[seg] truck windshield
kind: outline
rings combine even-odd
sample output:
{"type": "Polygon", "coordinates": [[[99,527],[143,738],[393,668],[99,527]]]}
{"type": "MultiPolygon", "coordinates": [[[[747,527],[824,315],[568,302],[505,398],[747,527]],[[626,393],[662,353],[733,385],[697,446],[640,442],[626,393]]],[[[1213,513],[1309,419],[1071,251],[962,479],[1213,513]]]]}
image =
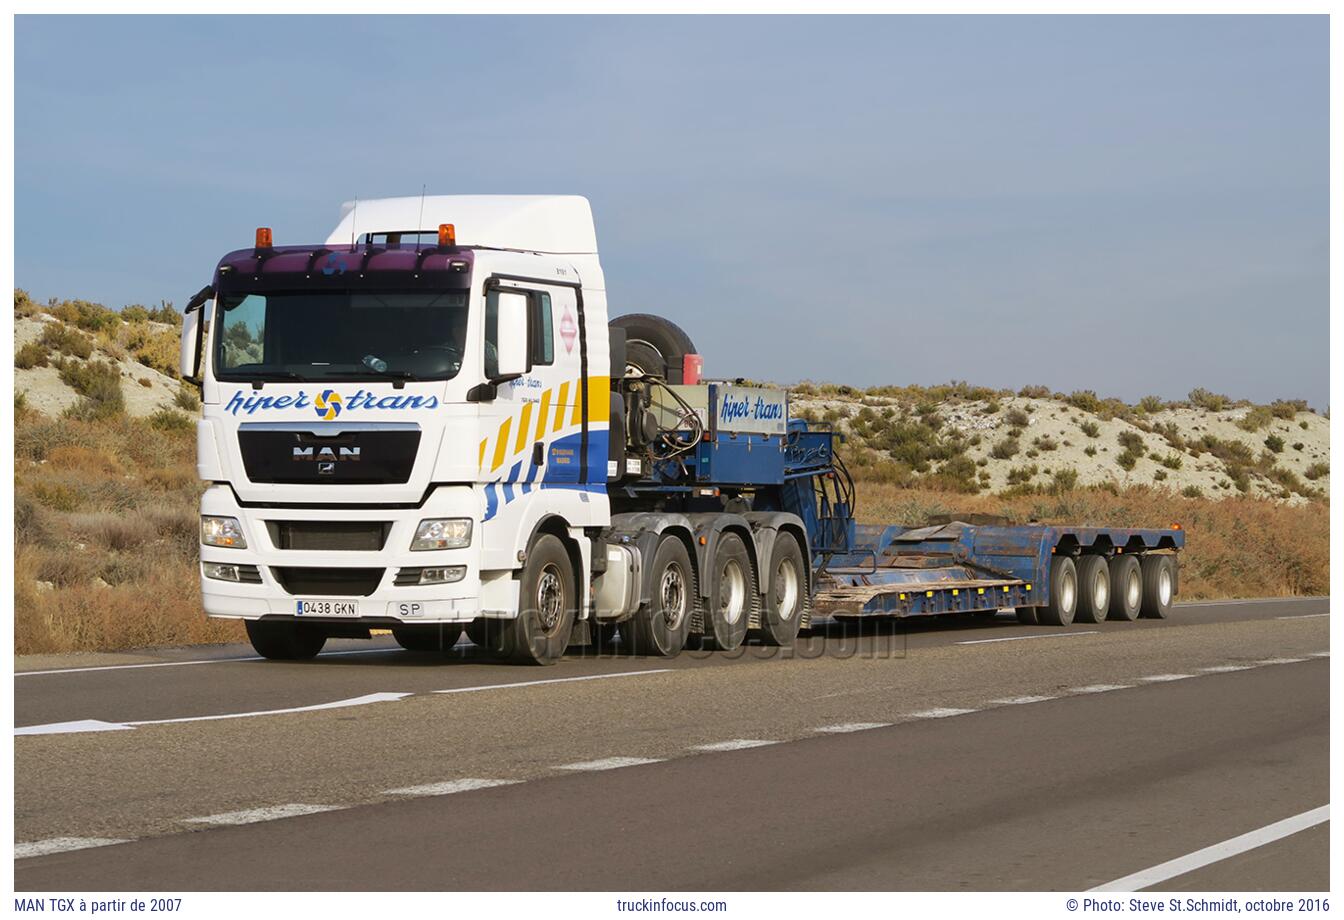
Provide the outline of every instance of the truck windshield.
{"type": "Polygon", "coordinates": [[[340,380],[385,377],[389,379],[438,380],[454,378],[462,366],[467,316],[466,291],[388,293],[307,291],[239,294],[220,296],[216,322],[216,376],[220,379],[340,380]]]}

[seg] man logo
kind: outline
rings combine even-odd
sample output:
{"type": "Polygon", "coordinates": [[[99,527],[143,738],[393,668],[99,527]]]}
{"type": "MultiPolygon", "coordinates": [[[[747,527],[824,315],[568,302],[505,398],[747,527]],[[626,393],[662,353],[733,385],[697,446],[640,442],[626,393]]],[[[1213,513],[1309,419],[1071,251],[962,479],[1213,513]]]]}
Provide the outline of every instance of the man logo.
{"type": "Polygon", "coordinates": [[[294,446],[292,450],[292,461],[318,461],[320,466],[325,465],[333,465],[337,461],[360,461],[361,447],[339,447],[335,449],[326,446],[315,448],[311,446],[304,447],[294,446]]]}
{"type": "Polygon", "coordinates": [[[329,389],[324,391],[315,398],[314,409],[319,418],[329,421],[338,417],[342,409],[342,398],[339,392],[329,389]]]}

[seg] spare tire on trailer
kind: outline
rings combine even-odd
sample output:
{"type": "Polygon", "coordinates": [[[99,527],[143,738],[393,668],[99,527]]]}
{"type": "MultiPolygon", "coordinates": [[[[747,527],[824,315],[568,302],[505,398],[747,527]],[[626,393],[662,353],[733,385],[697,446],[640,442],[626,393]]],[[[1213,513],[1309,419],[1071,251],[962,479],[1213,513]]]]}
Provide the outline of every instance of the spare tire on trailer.
{"type": "Polygon", "coordinates": [[[665,378],[668,383],[679,384],[683,382],[683,360],[685,355],[697,353],[694,344],[686,333],[674,323],[662,317],[649,314],[630,314],[612,319],[608,325],[626,330],[626,373],[633,371],[665,378]]]}

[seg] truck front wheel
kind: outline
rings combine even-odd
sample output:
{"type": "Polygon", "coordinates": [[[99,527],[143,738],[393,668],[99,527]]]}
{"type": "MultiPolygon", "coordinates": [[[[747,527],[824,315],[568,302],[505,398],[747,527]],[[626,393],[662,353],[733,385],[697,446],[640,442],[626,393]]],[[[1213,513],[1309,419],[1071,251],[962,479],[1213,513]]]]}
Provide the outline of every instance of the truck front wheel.
{"type": "Polygon", "coordinates": [[[246,620],[245,624],[247,635],[254,650],[264,658],[276,660],[302,660],[314,658],[322,649],[326,640],[325,634],[311,624],[277,620],[246,620]]]}
{"type": "Polygon", "coordinates": [[[561,540],[552,534],[541,534],[528,552],[520,581],[518,617],[503,622],[503,652],[516,662],[547,665],[556,663],[562,656],[569,642],[577,609],[575,583],[571,560],[561,540]]]}

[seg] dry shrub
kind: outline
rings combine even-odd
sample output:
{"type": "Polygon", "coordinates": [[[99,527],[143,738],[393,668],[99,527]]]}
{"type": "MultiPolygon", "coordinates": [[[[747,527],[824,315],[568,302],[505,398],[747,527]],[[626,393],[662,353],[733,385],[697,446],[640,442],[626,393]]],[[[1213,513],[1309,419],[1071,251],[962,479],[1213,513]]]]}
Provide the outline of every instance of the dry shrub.
{"type": "Polygon", "coordinates": [[[900,489],[889,485],[864,481],[857,484],[859,517],[866,523],[922,524],[930,515],[973,512],[1005,514],[1016,521],[1125,527],[1167,527],[1178,521],[1186,531],[1187,545],[1181,556],[1181,591],[1183,599],[1277,596],[1324,595],[1329,591],[1329,507],[1323,501],[1294,506],[1241,496],[1216,500],[1178,495],[1162,489],[1135,487],[1123,490],[1079,489],[1055,496],[1037,495],[1015,497],[975,496],[900,489]]]}
{"type": "Polygon", "coordinates": [[[49,467],[62,470],[74,470],[100,476],[117,475],[119,471],[118,462],[103,449],[78,445],[62,445],[51,450],[46,457],[49,467]]]}
{"type": "Polygon", "coordinates": [[[15,608],[15,630],[16,652],[20,654],[117,649],[140,647],[241,641],[244,637],[241,622],[209,619],[201,612],[196,564],[186,561],[147,569],[139,580],[98,589],[84,585],[38,592],[34,575],[36,569],[28,550],[22,548],[16,561],[15,608]]]}

